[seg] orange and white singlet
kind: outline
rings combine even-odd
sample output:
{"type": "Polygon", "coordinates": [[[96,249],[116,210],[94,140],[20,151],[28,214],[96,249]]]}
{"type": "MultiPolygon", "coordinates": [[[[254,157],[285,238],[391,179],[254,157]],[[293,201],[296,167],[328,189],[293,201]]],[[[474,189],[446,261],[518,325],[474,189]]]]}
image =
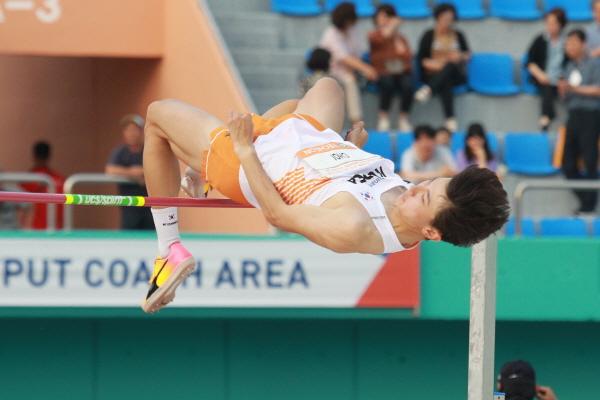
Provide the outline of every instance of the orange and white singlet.
{"type": "MultiPolygon", "coordinates": [[[[344,140],[331,129],[318,130],[299,114],[282,122],[267,134],[256,137],[254,144],[258,156],[264,169],[287,204],[308,204],[318,206],[337,193],[347,192],[353,195],[367,210],[383,240],[385,254],[404,250],[388,218],[380,198],[383,192],[398,186],[408,188],[412,185],[395,174],[393,162],[360,149],[352,143],[344,140]]],[[[259,204],[251,190],[243,168],[239,168],[239,183],[242,193],[249,203],[258,208],[259,204]]]]}

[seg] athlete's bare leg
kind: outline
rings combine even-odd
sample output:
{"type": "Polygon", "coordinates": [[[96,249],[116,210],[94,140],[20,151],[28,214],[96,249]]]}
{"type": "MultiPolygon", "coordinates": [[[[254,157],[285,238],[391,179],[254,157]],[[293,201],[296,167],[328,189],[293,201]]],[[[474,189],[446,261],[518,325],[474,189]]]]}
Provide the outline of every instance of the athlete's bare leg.
{"type": "Polygon", "coordinates": [[[203,111],[188,104],[174,100],[163,100],[154,102],[148,108],[145,130],[144,159],[144,170],[147,188],[150,196],[177,196],[180,188],[180,176],[178,160],[180,160],[195,170],[199,171],[201,167],[201,160],[203,151],[208,149],[210,144],[210,132],[224,123],[219,119],[203,111]]]}
{"type": "Polygon", "coordinates": [[[269,119],[276,118],[286,114],[294,113],[297,107],[300,100],[296,99],[289,99],[291,100],[286,100],[274,106],[264,113],[262,116],[269,119]]]}
{"type": "Polygon", "coordinates": [[[313,86],[299,102],[295,112],[301,114],[307,114],[313,117],[327,127],[341,134],[343,129],[345,108],[344,93],[337,81],[331,78],[322,78],[313,86]]]}

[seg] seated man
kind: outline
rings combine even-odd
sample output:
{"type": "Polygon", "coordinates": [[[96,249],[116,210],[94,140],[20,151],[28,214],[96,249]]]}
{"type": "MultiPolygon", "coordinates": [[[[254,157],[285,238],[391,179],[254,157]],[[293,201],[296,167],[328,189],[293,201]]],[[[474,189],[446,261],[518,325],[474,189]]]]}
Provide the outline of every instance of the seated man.
{"type": "Polygon", "coordinates": [[[434,129],[428,125],[420,125],[415,128],[413,145],[402,154],[401,165],[401,176],[408,180],[415,183],[439,177],[450,177],[455,175],[457,169],[456,164],[449,149],[445,146],[437,144],[436,139],[436,133],[434,129]]]}
{"type": "MultiPolygon", "coordinates": [[[[260,208],[269,222],[280,229],[301,234],[317,244],[337,252],[354,252],[376,254],[396,252],[412,247],[422,240],[442,240],[461,246],[472,245],[500,229],[507,219],[509,210],[507,195],[495,174],[485,169],[471,168],[452,178],[440,178],[412,185],[395,174],[393,162],[363,151],[356,144],[367,139],[360,123],[349,133],[346,142],[339,135],[344,119],[344,94],[334,79],[322,78],[300,101],[290,100],[280,104],[263,115],[233,115],[226,127],[220,120],[203,111],[178,101],[169,100],[154,102],[149,106],[145,131],[144,170],[148,191],[151,196],[176,196],[180,188],[179,160],[201,173],[208,184],[233,200],[260,208]]],[[[195,266],[192,256],[180,243],[176,207],[152,209],[159,245],[159,253],[151,280],[151,286],[142,308],[148,312],[156,311],[174,298],[176,288],[195,266]]]]}

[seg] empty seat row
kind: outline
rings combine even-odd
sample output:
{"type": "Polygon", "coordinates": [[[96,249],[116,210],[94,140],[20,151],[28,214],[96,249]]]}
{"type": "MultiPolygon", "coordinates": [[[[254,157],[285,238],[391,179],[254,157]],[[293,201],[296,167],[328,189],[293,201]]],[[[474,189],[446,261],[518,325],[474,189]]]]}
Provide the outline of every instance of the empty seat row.
{"type": "MultiPolygon", "coordinates": [[[[505,163],[510,173],[534,176],[545,176],[555,174],[560,171],[552,165],[553,146],[548,136],[542,133],[507,133],[504,138],[504,146],[501,152],[498,136],[488,132],[487,137],[490,148],[495,155],[505,163]]],[[[394,161],[397,166],[401,165],[402,154],[413,144],[413,133],[395,133],[371,131],[367,142],[363,148],[367,151],[394,161]]],[[[455,154],[464,147],[465,132],[457,132],[452,135],[450,150],[455,154]]]]}
{"type": "MultiPolygon", "coordinates": [[[[350,1],[356,5],[357,13],[360,17],[369,17],[373,15],[376,3],[386,3],[394,5],[399,15],[408,19],[429,18],[432,14],[431,6],[442,3],[450,3],[456,6],[459,19],[481,19],[489,16],[499,18],[511,20],[533,20],[540,19],[545,11],[555,7],[561,7],[566,10],[568,18],[573,21],[585,21],[593,19],[589,0],[543,0],[543,9],[538,9],[537,0],[489,0],[489,10],[485,6],[485,0],[388,0],[376,2],[369,0],[354,0],[350,1]]],[[[272,0],[272,10],[278,13],[295,16],[313,16],[332,11],[337,5],[346,0],[272,0]]]]}
{"type": "MultiPolygon", "coordinates": [[[[521,235],[524,237],[534,237],[538,236],[553,237],[587,237],[591,236],[600,237],[600,218],[594,219],[591,223],[582,218],[572,217],[548,217],[542,218],[537,221],[531,218],[523,218],[521,221],[521,235]]],[[[516,234],[515,223],[514,218],[511,218],[505,226],[505,234],[511,236],[516,234]]]]}

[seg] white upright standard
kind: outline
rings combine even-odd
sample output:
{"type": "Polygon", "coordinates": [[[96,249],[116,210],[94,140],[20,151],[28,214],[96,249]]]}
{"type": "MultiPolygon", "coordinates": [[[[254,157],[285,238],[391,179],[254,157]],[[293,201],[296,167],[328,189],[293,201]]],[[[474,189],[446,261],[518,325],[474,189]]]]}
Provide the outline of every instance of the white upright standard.
{"type": "Polygon", "coordinates": [[[496,300],[496,275],[497,237],[493,235],[482,242],[475,245],[472,249],[470,304],[469,349],[468,384],[468,400],[485,400],[492,399],[494,390],[494,360],[495,338],[496,300]]]}

